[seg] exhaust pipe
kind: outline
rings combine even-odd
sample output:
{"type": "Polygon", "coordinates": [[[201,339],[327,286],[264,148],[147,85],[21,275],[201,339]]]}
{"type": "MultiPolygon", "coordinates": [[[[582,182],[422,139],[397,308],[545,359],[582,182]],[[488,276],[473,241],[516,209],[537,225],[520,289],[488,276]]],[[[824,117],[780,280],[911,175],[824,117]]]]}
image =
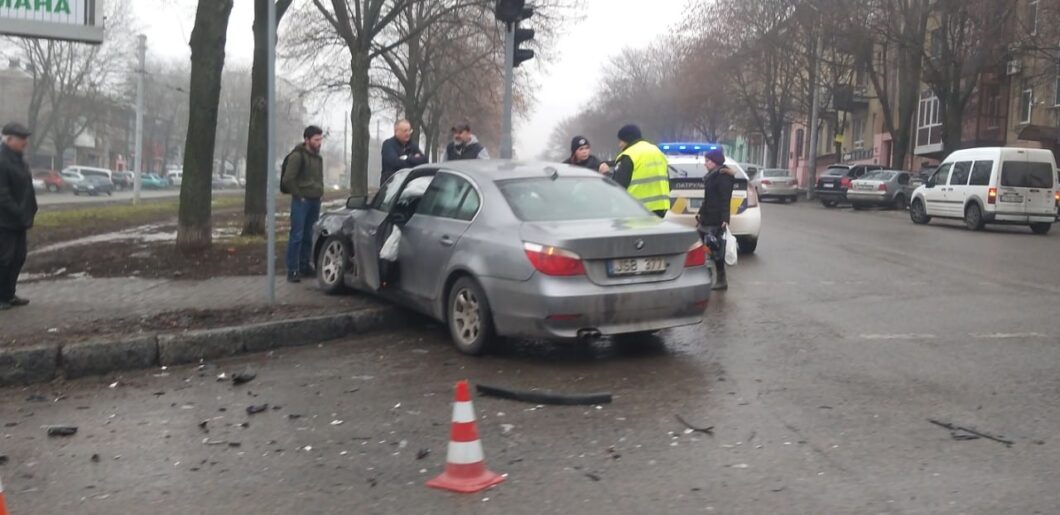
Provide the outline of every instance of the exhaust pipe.
{"type": "Polygon", "coordinates": [[[597,329],[580,329],[577,334],[578,339],[585,342],[589,342],[597,340],[601,338],[602,336],[601,332],[597,329]]]}

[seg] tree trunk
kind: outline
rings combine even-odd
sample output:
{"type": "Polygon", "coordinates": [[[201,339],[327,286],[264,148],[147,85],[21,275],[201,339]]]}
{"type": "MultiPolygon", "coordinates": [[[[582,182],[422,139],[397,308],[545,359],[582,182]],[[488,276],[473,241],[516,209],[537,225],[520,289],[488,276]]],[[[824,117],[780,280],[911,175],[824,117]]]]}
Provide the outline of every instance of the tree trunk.
{"type": "Polygon", "coordinates": [[[947,98],[947,100],[941,104],[943,125],[942,129],[943,133],[943,155],[945,156],[961,148],[963,137],[963,129],[964,107],[960,102],[954,99],[947,98]]]}
{"type": "MultiPolygon", "coordinates": [[[[269,51],[267,37],[267,11],[270,0],[255,0],[255,16],[253,25],[254,51],[252,70],[250,111],[248,133],[245,176],[246,180],[243,231],[244,236],[264,236],[267,211],[267,181],[269,172],[266,168],[268,140],[267,127],[267,60],[269,51]]],[[[278,0],[276,7],[276,21],[278,25],[293,0],[278,0]]]]}
{"type": "Polygon", "coordinates": [[[351,153],[350,194],[355,197],[368,195],[368,167],[370,147],[370,125],[372,113],[370,105],[369,89],[370,85],[369,74],[369,50],[359,50],[352,55],[350,84],[352,104],[351,115],[351,153]]]}
{"type": "Polygon", "coordinates": [[[194,28],[190,39],[191,55],[191,71],[189,101],[189,119],[184,158],[184,173],[181,187],[180,198],[177,249],[184,251],[196,251],[209,247],[211,243],[212,170],[223,69],[224,65],[226,36],[233,0],[199,0],[194,28]]]}

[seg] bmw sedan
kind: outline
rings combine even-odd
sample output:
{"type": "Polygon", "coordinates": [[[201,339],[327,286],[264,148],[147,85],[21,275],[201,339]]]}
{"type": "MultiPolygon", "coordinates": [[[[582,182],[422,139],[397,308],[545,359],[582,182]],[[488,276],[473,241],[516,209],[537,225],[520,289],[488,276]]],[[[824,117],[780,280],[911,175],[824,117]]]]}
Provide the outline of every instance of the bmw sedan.
{"type": "Polygon", "coordinates": [[[713,274],[706,265],[708,252],[693,229],[657,218],[612,180],[590,171],[562,165],[491,160],[427,165],[396,173],[372,199],[352,197],[344,210],[325,214],[314,229],[314,259],[319,285],[331,294],[349,288],[372,293],[446,323],[457,349],[468,354],[481,354],[497,336],[567,339],[650,333],[669,328],[700,323],[710,294],[713,274]],[[400,231],[396,262],[380,259],[380,250],[394,231],[400,231]]]}

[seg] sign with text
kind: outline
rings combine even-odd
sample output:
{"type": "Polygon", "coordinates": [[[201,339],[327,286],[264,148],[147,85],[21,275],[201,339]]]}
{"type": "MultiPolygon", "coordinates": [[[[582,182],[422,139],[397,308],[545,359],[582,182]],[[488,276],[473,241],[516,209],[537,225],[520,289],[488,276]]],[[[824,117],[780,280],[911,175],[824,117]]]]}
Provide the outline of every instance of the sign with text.
{"type": "Polygon", "coordinates": [[[0,0],[0,34],[14,36],[71,41],[99,44],[103,42],[103,12],[101,6],[103,0],[0,0]]]}

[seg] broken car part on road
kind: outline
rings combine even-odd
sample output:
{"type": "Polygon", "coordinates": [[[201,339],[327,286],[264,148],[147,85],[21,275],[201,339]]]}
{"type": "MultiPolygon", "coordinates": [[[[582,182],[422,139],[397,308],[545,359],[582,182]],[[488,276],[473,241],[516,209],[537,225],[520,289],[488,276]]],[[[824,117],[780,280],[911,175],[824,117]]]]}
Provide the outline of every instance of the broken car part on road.
{"type": "Polygon", "coordinates": [[[477,384],[476,389],[479,394],[534,404],[540,404],[563,405],[567,406],[608,404],[612,403],[612,395],[608,393],[574,394],[563,394],[547,391],[521,391],[485,385],[477,384]]]}

